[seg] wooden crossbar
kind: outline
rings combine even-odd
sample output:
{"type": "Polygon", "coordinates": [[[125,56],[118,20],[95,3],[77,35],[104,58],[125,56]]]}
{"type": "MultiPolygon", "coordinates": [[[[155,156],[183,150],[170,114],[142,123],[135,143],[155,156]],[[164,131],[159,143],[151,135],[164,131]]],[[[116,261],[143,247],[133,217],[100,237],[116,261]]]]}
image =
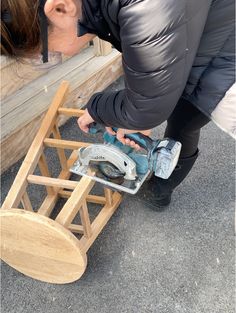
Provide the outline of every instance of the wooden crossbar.
{"type": "Polygon", "coordinates": [[[27,181],[32,184],[42,185],[47,186],[65,188],[72,189],[72,190],[76,188],[78,184],[78,181],[73,181],[56,178],[54,178],[43,176],[34,175],[30,175],[27,177],[27,181]]]}
{"type": "MultiPolygon", "coordinates": [[[[101,196],[92,195],[89,195],[86,197],[86,201],[91,203],[100,204],[101,204],[101,205],[106,203],[106,201],[107,201],[105,197],[101,196]]],[[[64,198],[68,198],[70,197],[72,193],[71,191],[62,190],[60,191],[59,191],[58,195],[60,196],[58,197],[64,198]]]]}
{"type": "Polygon", "coordinates": [[[84,234],[84,229],[82,225],[70,224],[68,227],[68,229],[74,233],[84,234]]]}
{"type": "Polygon", "coordinates": [[[82,110],[71,108],[59,108],[58,113],[63,115],[73,117],[71,116],[78,117],[79,117],[83,115],[84,114],[84,110],[82,110]]]}
{"type": "Polygon", "coordinates": [[[44,145],[47,147],[55,148],[59,148],[71,150],[76,150],[82,147],[86,147],[90,145],[90,143],[79,142],[59,139],[47,138],[44,141],[44,145]]]}

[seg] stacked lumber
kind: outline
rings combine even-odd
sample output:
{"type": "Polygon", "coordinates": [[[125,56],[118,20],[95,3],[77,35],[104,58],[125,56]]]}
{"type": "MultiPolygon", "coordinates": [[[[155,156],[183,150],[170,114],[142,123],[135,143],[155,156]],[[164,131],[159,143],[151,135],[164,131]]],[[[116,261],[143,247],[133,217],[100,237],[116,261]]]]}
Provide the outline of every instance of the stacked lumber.
{"type": "MultiPolygon", "coordinates": [[[[44,115],[52,99],[62,80],[67,80],[70,84],[70,92],[65,105],[74,108],[80,108],[85,105],[93,93],[100,91],[104,89],[122,74],[121,57],[119,52],[112,48],[110,44],[96,38],[93,45],[83,50],[80,54],[65,60],[61,65],[49,71],[36,71],[28,65],[22,64],[17,64],[2,57],[1,62],[1,75],[2,79],[1,92],[1,172],[3,172],[25,155],[38,129],[44,115]]],[[[66,120],[65,118],[59,122],[63,124],[66,120]]]]}

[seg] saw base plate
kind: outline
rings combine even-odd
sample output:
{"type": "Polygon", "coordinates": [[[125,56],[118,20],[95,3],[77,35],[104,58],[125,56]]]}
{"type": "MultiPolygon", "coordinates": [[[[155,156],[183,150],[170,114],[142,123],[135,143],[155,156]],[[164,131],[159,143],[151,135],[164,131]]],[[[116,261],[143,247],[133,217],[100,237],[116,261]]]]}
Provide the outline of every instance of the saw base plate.
{"type": "Polygon", "coordinates": [[[111,189],[124,192],[131,194],[136,194],[142,185],[149,175],[150,171],[148,169],[147,173],[137,175],[136,179],[134,180],[129,180],[122,178],[122,180],[118,179],[117,181],[113,180],[112,181],[107,177],[100,172],[98,168],[91,165],[87,166],[88,165],[81,165],[79,161],[80,160],[77,160],[70,169],[70,173],[71,172],[78,175],[88,177],[97,182],[98,182],[111,189]]]}

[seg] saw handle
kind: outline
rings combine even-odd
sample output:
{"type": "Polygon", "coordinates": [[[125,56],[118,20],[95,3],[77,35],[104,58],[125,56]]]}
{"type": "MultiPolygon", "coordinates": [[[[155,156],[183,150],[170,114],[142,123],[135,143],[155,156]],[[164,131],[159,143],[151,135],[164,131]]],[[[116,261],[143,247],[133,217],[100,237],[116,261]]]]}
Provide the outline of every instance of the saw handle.
{"type": "Polygon", "coordinates": [[[92,124],[91,122],[88,133],[93,135],[101,132],[103,133],[104,131],[104,126],[98,123],[94,122],[92,124]]]}
{"type": "MultiPolygon", "coordinates": [[[[153,146],[153,140],[149,137],[141,133],[132,133],[130,134],[125,134],[125,138],[127,138],[133,141],[137,144],[142,148],[148,151],[152,150],[153,146]]],[[[95,122],[90,125],[89,132],[91,134],[96,134],[102,132],[104,132],[104,125],[103,125],[95,122]]],[[[113,127],[112,130],[116,132],[117,132],[118,128],[113,127]]]]}
{"type": "MultiPolygon", "coordinates": [[[[125,138],[127,138],[133,141],[137,144],[142,148],[148,151],[152,150],[153,146],[153,141],[150,137],[143,135],[145,134],[139,133],[132,133],[130,134],[125,134],[125,138]]],[[[116,133],[117,129],[118,128],[112,128],[116,133]]]]}

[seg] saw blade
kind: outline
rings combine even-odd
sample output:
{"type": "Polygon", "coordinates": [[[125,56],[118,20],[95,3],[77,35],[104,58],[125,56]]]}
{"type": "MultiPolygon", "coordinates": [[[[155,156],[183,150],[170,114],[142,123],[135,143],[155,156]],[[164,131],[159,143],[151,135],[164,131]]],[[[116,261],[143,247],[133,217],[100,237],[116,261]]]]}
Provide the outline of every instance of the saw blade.
{"type": "Polygon", "coordinates": [[[125,173],[120,171],[118,168],[109,162],[103,161],[105,162],[96,162],[92,161],[89,165],[89,166],[93,172],[94,171],[96,176],[98,177],[114,183],[119,185],[123,183],[124,181],[124,179],[125,173]]]}
{"type": "Polygon", "coordinates": [[[117,179],[125,176],[125,172],[120,171],[115,165],[110,163],[111,162],[100,162],[99,161],[98,166],[99,169],[102,174],[110,179],[117,179]]]}

